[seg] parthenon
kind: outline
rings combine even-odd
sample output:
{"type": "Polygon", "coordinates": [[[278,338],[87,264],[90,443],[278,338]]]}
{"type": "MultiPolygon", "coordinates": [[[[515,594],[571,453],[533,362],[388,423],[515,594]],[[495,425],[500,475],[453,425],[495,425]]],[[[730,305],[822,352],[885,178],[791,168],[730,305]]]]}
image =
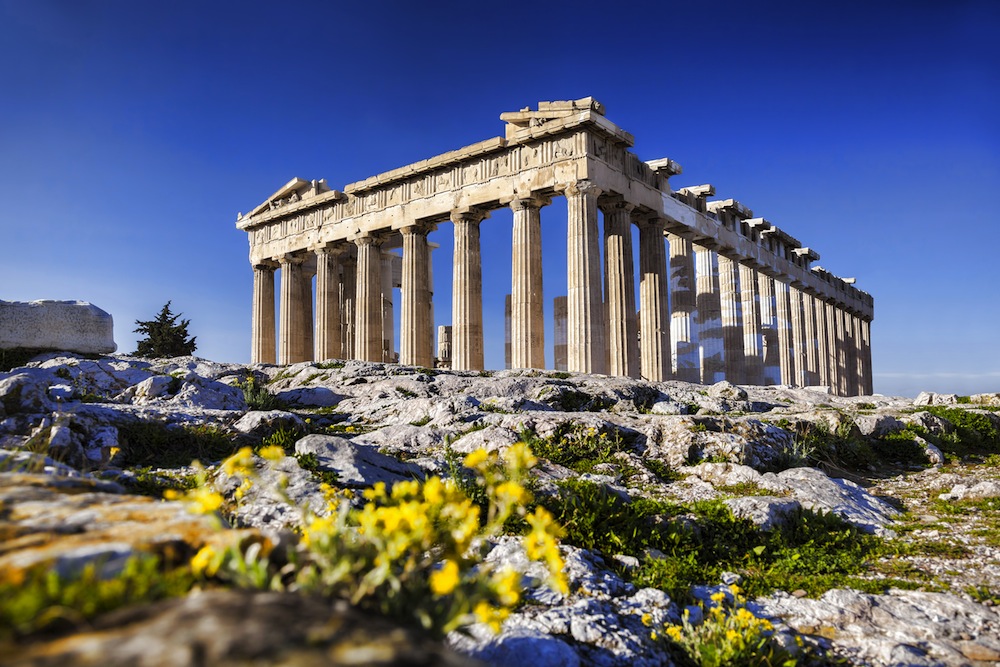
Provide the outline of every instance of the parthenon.
{"type": "Polygon", "coordinates": [[[537,108],[501,114],[506,134],[335,189],[322,180],[292,180],[235,223],[248,233],[253,271],[252,362],[286,364],[330,358],[395,361],[393,287],[401,289],[398,362],[423,367],[435,363],[430,231],[450,221],[454,235],[450,367],[461,370],[484,370],[483,289],[480,226],[492,211],[508,206],[513,211],[509,357],[512,368],[545,367],[541,234],[542,209],[556,196],[566,197],[567,278],[563,328],[566,371],[712,384],[725,379],[737,384],[825,386],[838,395],[872,394],[870,331],[873,297],[815,264],[820,254],[734,199],[715,199],[711,184],[673,190],[668,181],[682,169],[668,157],[644,162],[631,152],[633,136],[606,119],[604,106],[592,98],[539,103],[537,108]],[[281,269],[277,324],[275,320],[275,272],[281,269]],[[632,224],[638,229],[638,273],[634,264],[632,224]]]}

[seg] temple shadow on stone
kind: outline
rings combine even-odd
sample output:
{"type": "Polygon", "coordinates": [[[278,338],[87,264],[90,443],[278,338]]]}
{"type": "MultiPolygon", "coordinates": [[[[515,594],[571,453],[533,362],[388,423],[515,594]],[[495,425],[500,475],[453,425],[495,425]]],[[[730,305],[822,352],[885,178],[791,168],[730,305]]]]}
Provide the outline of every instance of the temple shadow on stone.
{"type": "Polygon", "coordinates": [[[322,180],[293,179],[248,214],[238,216],[237,227],[248,233],[254,278],[251,358],[254,363],[287,363],[338,358],[432,366],[435,362],[431,231],[450,222],[454,233],[452,316],[446,363],[456,370],[484,370],[480,224],[495,210],[508,206],[514,214],[506,357],[511,368],[544,368],[541,212],[556,196],[567,198],[567,293],[556,300],[555,369],[636,377],[656,381],[673,379],[710,384],[725,379],[738,384],[822,386],[839,395],[872,394],[870,326],[874,314],[872,296],[816,265],[820,254],[734,199],[715,199],[711,184],[673,190],[668,181],[683,170],[670,158],[643,161],[630,151],[634,137],[605,118],[605,107],[591,97],[572,101],[540,102],[537,108],[501,114],[506,134],[335,189],[322,180]],[[393,288],[401,288],[399,354],[395,354],[393,288]],[[275,322],[275,271],[280,268],[279,320],[275,322]],[[634,262],[631,225],[638,227],[638,274],[634,262]],[[599,214],[603,216],[603,239],[599,237],[599,214]]]}

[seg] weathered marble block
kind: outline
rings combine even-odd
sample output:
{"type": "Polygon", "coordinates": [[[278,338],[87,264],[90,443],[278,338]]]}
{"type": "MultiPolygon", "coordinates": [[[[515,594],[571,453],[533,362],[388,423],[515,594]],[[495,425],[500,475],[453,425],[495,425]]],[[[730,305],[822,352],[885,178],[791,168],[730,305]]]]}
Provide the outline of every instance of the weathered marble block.
{"type": "Polygon", "coordinates": [[[0,348],[6,349],[19,347],[48,349],[89,354],[107,354],[115,352],[117,348],[113,338],[113,320],[110,314],[87,302],[44,300],[25,302],[9,302],[0,300],[0,348]]]}

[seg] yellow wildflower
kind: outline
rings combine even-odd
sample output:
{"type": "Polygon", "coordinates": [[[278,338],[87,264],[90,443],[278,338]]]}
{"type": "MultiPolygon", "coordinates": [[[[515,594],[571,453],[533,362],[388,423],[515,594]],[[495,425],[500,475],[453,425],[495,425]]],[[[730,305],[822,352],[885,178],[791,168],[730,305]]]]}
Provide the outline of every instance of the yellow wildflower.
{"type": "Polygon", "coordinates": [[[501,576],[497,584],[496,590],[500,603],[507,607],[511,607],[519,602],[520,598],[520,589],[521,577],[520,573],[512,569],[507,569],[501,576]]]}
{"type": "Polygon", "coordinates": [[[479,601],[475,607],[473,612],[478,621],[487,625],[495,633],[499,633],[503,622],[509,615],[509,609],[495,607],[484,601],[479,601]]]}
{"type": "Polygon", "coordinates": [[[466,456],[463,461],[463,465],[468,468],[473,469],[478,467],[488,460],[488,452],[483,449],[477,449],[466,456]]]}
{"type": "Polygon", "coordinates": [[[272,445],[262,448],[258,454],[263,458],[270,461],[275,462],[281,461],[285,455],[284,451],[280,446],[272,445]]]}
{"type": "Polygon", "coordinates": [[[251,473],[253,469],[253,453],[251,447],[243,447],[223,462],[222,467],[225,474],[231,476],[236,474],[245,475],[251,473]]]}
{"type": "Polygon", "coordinates": [[[717,604],[721,604],[726,598],[726,594],[720,591],[715,593],[710,596],[711,601],[717,604]]]}
{"type": "Polygon", "coordinates": [[[460,573],[458,564],[453,560],[448,559],[441,567],[432,572],[429,578],[429,582],[432,593],[436,596],[441,596],[450,594],[458,586],[460,579],[460,573]]]}
{"type": "Polygon", "coordinates": [[[647,612],[642,614],[641,618],[641,622],[646,626],[650,626],[652,622],[652,618],[651,614],[647,612]]]}
{"type": "Polygon", "coordinates": [[[190,503],[192,511],[202,514],[209,514],[214,512],[220,508],[223,503],[223,497],[218,493],[202,486],[189,491],[185,498],[190,503]]]}
{"type": "Polygon", "coordinates": [[[682,630],[681,626],[675,625],[670,625],[665,628],[665,632],[668,638],[674,641],[680,641],[682,638],[682,630]]]}
{"type": "Polygon", "coordinates": [[[509,447],[504,454],[504,460],[509,468],[528,470],[536,465],[538,461],[531,451],[529,446],[523,442],[518,442],[509,447]]]}
{"type": "Polygon", "coordinates": [[[529,493],[519,484],[513,481],[505,481],[495,488],[494,494],[498,503],[510,505],[522,505],[530,501],[531,497],[529,493]]]}
{"type": "Polygon", "coordinates": [[[254,483],[250,477],[245,477],[240,486],[236,490],[234,495],[237,500],[241,500],[250,489],[254,483]]]}
{"type": "Polygon", "coordinates": [[[197,576],[204,574],[206,576],[213,576],[221,563],[217,559],[218,554],[211,545],[204,545],[190,561],[190,566],[193,573],[197,576]]]}

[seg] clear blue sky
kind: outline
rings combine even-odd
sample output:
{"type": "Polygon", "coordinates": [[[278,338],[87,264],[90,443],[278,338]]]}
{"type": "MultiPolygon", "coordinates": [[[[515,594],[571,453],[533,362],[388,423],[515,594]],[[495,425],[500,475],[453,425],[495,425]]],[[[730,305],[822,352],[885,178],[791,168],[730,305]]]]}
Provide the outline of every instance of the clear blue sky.
{"type": "MultiPolygon", "coordinates": [[[[489,3],[467,2],[146,2],[107,0],[0,0],[0,299],[78,299],[93,302],[113,314],[120,351],[135,350],[134,319],[150,319],[169,298],[191,323],[202,356],[222,361],[248,361],[251,281],[246,234],[235,229],[236,212],[250,210],[292,177],[325,178],[334,187],[504,133],[498,114],[547,100],[593,96],[606,105],[609,119],[635,135],[639,158],[671,157],[685,167],[672,186],[714,183],[720,198],[734,197],[822,254],[819,264],[874,294],[876,315],[872,330],[876,392],[887,393],[1000,391],[1000,107],[1000,2],[962,2],[596,2],[489,3]]],[[[509,285],[509,213],[499,212],[484,224],[486,310],[488,366],[502,366],[503,285],[509,285]]],[[[565,251],[558,205],[543,212],[547,300],[565,285],[565,251]]],[[[450,225],[434,234],[437,324],[450,323],[450,225]]]]}

